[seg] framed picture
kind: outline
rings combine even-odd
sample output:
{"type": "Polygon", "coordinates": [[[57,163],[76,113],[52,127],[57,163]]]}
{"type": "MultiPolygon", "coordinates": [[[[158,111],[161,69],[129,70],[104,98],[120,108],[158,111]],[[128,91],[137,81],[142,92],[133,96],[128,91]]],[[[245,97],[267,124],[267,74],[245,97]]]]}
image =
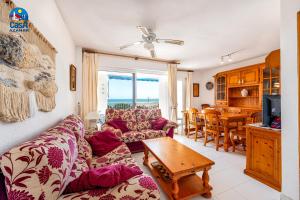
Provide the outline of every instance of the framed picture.
{"type": "Polygon", "coordinates": [[[199,83],[193,83],[193,97],[199,97],[199,83]]]}
{"type": "Polygon", "coordinates": [[[72,91],[76,91],[76,68],[72,63],[70,66],[70,90],[72,91]]]}

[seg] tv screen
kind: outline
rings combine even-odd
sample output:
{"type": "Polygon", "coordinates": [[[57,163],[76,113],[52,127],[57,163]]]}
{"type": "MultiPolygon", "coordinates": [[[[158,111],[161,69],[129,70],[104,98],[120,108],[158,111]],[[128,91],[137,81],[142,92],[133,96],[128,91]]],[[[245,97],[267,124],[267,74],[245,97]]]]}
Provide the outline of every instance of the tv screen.
{"type": "Polygon", "coordinates": [[[269,127],[275,118],[281,117],[281,100],[280,95],[264,95],[263,98],[263,126],[265,126],[269,127]]]}

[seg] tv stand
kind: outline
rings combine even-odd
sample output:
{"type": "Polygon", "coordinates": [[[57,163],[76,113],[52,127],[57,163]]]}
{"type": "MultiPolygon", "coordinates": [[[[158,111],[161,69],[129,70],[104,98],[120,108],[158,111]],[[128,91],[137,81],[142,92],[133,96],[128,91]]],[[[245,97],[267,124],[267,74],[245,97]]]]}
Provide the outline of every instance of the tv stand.
{"type": "Polygon", "coordinates": [[[246,143],[247,141],[246,162],[247,160],[246,167],[244,173],[269,186],[281,192],[281,130],[268,127],[262,127],[261,123],[256,124],[250,124],[246,126],[246,132],[247,136],[246,143]]]}

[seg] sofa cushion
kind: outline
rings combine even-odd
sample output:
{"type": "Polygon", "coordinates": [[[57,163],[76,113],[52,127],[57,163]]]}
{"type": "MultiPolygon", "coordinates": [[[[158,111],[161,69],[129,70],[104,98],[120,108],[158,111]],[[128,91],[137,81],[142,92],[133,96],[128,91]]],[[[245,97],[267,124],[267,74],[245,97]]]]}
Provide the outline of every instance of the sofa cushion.
{"type": "Polygon", "coordinates": [[[126,143],[134,142],[143,140],[145,139],[145,135],[139,131],[128,131],[130,132],[123,133],[122,138],[122,140],[126,143]]]}
{"type": "Polygon", "coordinates": [[[108,125],[111,126],[116,129],[120,129],[122,132],[122,133],[130,131],[129,130],[127,126],[127,122],[119,118],[116,119],[113,119],[107,122],[108,125]]]}
{"type": "Polygon", "coordinates": [[[16,147],[5,153],[1,157],[1,170],[5,176],[6,188],[9,199],[16,199],[15,197],[22,199],[57,199],[63,191],[67,182],[67,180],[78,154],[77,149],[76,139],[74,135],[57,131],[60,129],[53,129],[31,141],[26,142],[21,145],[16,147]]]}
{"type": "Polygon", "coordinates": [[[166,131],[162,130],[155,130],[151,129],[147,129],[145,130],[141,130],[141,133],[144,134],[146,139],[150,139],[155,138],[162,137],[166,136],[166,131]]]}
{"type": "Polygon", "coordinates": [[[62,121],[57,125],[61,127],[67,128],[72,131],[75,136],[77,140],[81,137],[84,137],[85,133],[83,121],[81,119],[78,115],[69,115],[62,121]]]}
{"type": "Polygon", "coordinates": [[[123,144],[119,146],[112,151],[101,157],[97,156],[93,156],[90,167],[92,168],[96,168],[106,166],[115,162],[121,160],[125,158],[129,158],[131,157],[131,153],[126,144],[125,143],[121,143],[123,144]]]}
{"type": "Polygon", "coordinates": [[[86,191],[82,192],[63,195],[58,200],[65,200],[84,199],[95,200],[118,199],[122,200],[141,199],[146,199],[153,200],[160,199],[159,190],[156,184],[151,177],[143,174],[134,177],[125,182],[122,183],[114,187],[110,188],[104,188],[86,191]]]}
{"type": "Polygon", "coordinates": [[[94,134],[93,136],[88,139],[88,141],[90,144],[92,148],[93,154],[94,154],[98,156],[102,156],[110,152],[119,146],[123,144],[122,143],[116,135],[115,137],[115,134],[107,130],[103,131],[99,131],[95,133],[94,134]]]}
{"type": "Polygon", "coordinates": [[[85,159],[79,157],[74,163],[72,169],[68,178],[65,185],[67,185],[72,181],[77,178],[85,171],[86,171],[90,169],[85,159]]]}
{"type": "Polygon", "coordinates": [[[137,130],[137,124],[135,110],[133,109],[125,109],[127,110],[119,109],[121,110],[115,109],[107,109],[106,112],[106,122],[107,122],[113,119],[118,118],[119,118],[127,122],[127,125],[128,129],[133,131],[137,130]]]}
{"type": "Polygon", "coordinates": [[[105,167],[92,169],[85,171],[77,178],[68,184],[66,188],[65,193],[71,193],[94,189],[100,188],[104,188],[113,187],[118,185],[122,183],[135,176],[140,175],[143,173],[140,169],[128,167],[124,165],[120,164],[115,164],[113,165],[107,166],[105,167]]]}
{"type": "Polygon", "coordinates": [[[154,120],[151,121],[151,123],[152,129],[157,130],[162,130],[164,127],[168,122],[168,120],[164,118],[160,117],[161,118],[158,118],[154,120]]]}
{"type": "Polygon", "coordinates": [[[79,139],[77,143],[78,143],[78,157],[86,160],[86,161],[88,165],[89,166],[90,166],[92,158],[92,149],[90,145],[87,140],[83,137],[79,138],[79,139]]]}
{"type": "Polygon", "coordinates": [[[137,125],[138,123],[137,128],[138,130],[151,129],[151,121],[161,117],[161,110],[159,109],[136,109],[135,113],[136,111],[137,125]]]}

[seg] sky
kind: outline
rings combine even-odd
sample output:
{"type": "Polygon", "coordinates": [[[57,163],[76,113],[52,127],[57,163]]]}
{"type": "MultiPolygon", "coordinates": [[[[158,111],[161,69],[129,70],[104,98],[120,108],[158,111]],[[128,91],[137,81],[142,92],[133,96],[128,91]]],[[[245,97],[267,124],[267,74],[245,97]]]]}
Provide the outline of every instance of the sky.
{"type": "MultiPolygon", "coordinates": [[[[122,80],[110,79],[109,82],[109,99],[131,99],[133,94],[132,91],[132,80],[122,80]]],[[[159,97],[159,82],[141,81],[137,81],[137,99],[149,99],[147,98],[154,99],[158,99],[159,97]]]]}

